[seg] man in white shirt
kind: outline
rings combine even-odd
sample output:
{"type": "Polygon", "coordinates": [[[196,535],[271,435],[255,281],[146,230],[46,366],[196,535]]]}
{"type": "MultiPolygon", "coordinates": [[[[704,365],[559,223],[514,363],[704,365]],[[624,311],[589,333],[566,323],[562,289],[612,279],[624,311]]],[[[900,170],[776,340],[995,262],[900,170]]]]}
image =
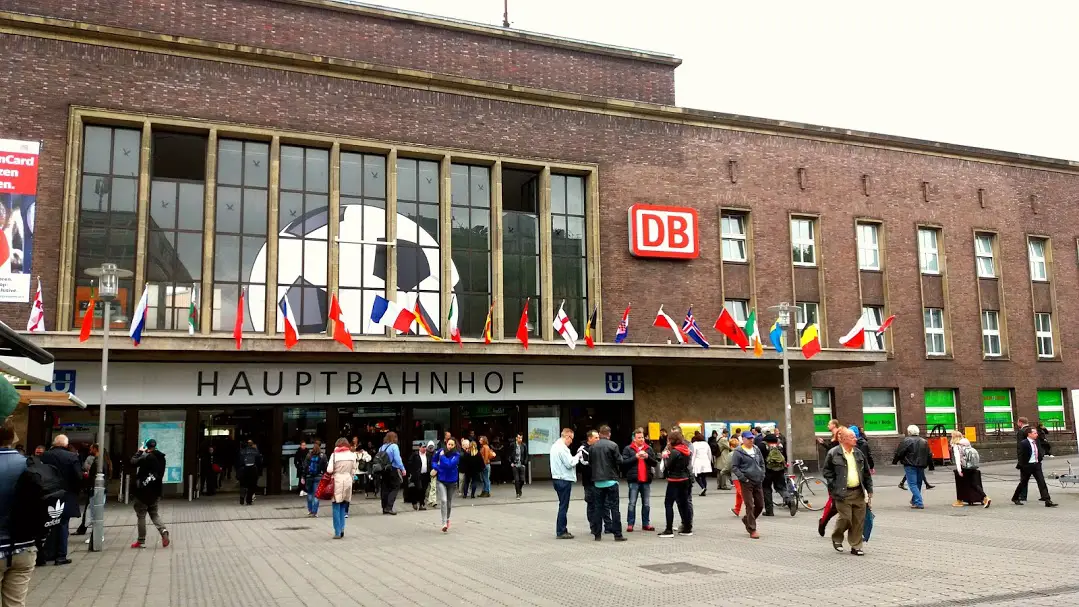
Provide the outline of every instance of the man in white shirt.
{"type": "Polygon", "coordinates": [[[559,500],[558,512],[556,520],[556,539],[573,539],[573,535],[567,530],[567,515],[572,488],[576,478],[576,472],[575,467],[580,460],[583,445],[579,448],[577,453],[571,456],[569,446],[573,441],[574,433],[572,429],[566,428],[561,431],[561,437],[553,443],[550,453],[550,460],[551,474],[555,490],[559,500]]]}
{"type": "Polygon", "coordinates": [[[1058,505],[1051,501],[1047,485],[1044,479],[1041,463],[1045,454],[1038,444],[1038,433],[1036,429],[1027,425],[1022,431],[1026,438],[1018,443],[1018,458],[1017,467],[1021,473],[1020,481],[1013,495],[1012,502],[1016,505],[1024,505],[1024,499],[1030,478],[1034,477],[1038,485],[1041,501],[1045,502],[1045,507],[1055,507],[1058,505]]]}
{"type": "Polygon", "coordinates": [[[421,444],[418,450],[412,454],[409,460],[408,469],[409,480],[406,490],[407,497],[414,510],[426,510],[425,498],[430,484],[431,456],[428,445],[421,444]]]}

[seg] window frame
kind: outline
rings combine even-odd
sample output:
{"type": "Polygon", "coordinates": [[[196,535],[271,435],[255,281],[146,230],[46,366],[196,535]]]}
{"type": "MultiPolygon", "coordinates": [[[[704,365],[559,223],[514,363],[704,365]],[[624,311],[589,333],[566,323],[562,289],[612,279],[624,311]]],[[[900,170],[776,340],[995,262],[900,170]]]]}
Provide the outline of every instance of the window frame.
{"type": "Polygon", "coordinates": [[[981,310],[981,320],[983,351],[983,358],[999,358],[1003,357],[1003,343],[1000,328],[1000,315],[998,310],[981,310]],[[995,354],[988,346],[992,344],[993,338],[995,338],[997,348],[995,354]],[[990,328],[988,320],[994,318],[995,328],[990,328]]]}
{"type": "Polygon", "coordinates": [[[997,278],[998,273],[996,265],[996,234],[988,232],[976,232],[974,240],[975,263],[977,276],[979,278],[997,278]],[[988,251],[980,250],[979,244],[983,239],[988,241],[988,251]],[[988,274],[984,271],[983,264],[984,260],[988,260],[989,266],[988,274]]]}
{"type": "Polygon", "coordinates": [[[826,387],[827,388],[813,387],[811,390],[813,400],[812,405],[813,409],[815,432],[815,436],[822,437],[831,437],[831,432],[827,430],[827,423],[832,419],[836,419],[834,404],[834,388],[826,387]],[[827,415],[828,419],[825,423],[823,431],[819,423],[820,416],[827,415]],[[822,405],[819,396],[823,396],[828,400],[826,404],[822,405]]]}
{"type": "Polygon", "coordinates": [[[930,357],[936,357],[947,356],[948,354],[944,314],[943,308],[925,307],[923,310],[923,325],[925,337],[926,356],[930,357]],[[932,335],[934,339],[939,336],[942,347],[940,352],[933,351],[930,347],[930,339],[932,335]],[[929,326],[935,313],[939,313],[940,323],[940,327],[929,326]]]}
{"type": "Polygon", "coordinates": [[[1039,360],[1055,359],[1056,355],[1053,332],[1052,317],[1051,313],[1036,312],[1034,315],[1034,321],[1036,345],[1036,353],[1039,360]],[[1041,319],[1044,319],[1048,327],[1047,331],[1042,328],[1041,319]],[[1048,340],[1048,353],[1045,353],[1044,345],[1044,340],[1048,340]]]}
{"type": "Polygon", "coordinates": [[[749,256],[748,227],[748,218],[747,213],[731,211],[721,211],[720,220],[721,226],[721,257],[723,262],[740,263],[748,263],[749,256]],[[727,256],[728,244],[740,245],[741,259],[727,256]],[[740,231],[732,232],[727,231],[728,224],[733,222],[740,231]]]}
{"type": "Polygon", "coordinates": [[[885,311],[884,306],[867,305],[863,305],[862,309],[865,322],[863,350],[870,351],[887,351],[887,345],[884,334],[878,334],[876,331],[883,322],[885,311]]]}
{"type": "Polygon", "coordinates": [[[930,226],[918,226],[918,239],[919,269],[921,274],[930,275],[942,275],[941,250],[941,229],[930,226]],[[932,248],[929,248],[923,240],[923,235],[929,234],[933,236],[932,248]],[[936,269],[931,269],[927,267],[927,261],[931,257],[935,261],[936,269]]]}
{"type": "Polygon", "coordinates": [[[883,266],[881,256],[880,237],[881,229],[881,224],[875,222],[859,221],[856,225],[856,241],[858,253],[858,264],[859,270],[874,271],[881,271],[883,266]],[[875,258],[875,262],[872,265],[865,262],[865,255],[871,252],[875,258]],[[867,243],[863,236],[866,234],[871,234],[873,238],[873,243],[867,243]]]}
{"type": "MultiPolygon", "coordinates": [[[[796,302],[795,307],[797,308],[795,318],[795,322],[797,338],[800,344],[801,337],[804,331],[810,324],[819,324],[820,320],[820,302],[796,302]],[[809,322],[809,306],[812,306],[813,312],[813,323],[809,322]]],[[[821,338],[822,343],[823,345],[823,338],[821,338]]]]}
{"type": "Polygon", "coordinates": [[[1049,239],[1045,237],[1033,236],[1027,236],[1027,245],[1030,277],[1032,282],[1049,282],[1049,239]],[[1035,255],[1035,244],[1040,245],[1041,249],[1040,255],[1035,255]],[[1040,267],[1040,273],[1036,270],[1040,267]]]}
{"type": "Polygon", "coordinates": [[[792,248],[792,264],[799,267],[818,267],[819,254],[817,240],[816,218],[812,217],[794,215],[790,217],[789,226],[789,230],[792,248]],[[805,254],[802,255],[802,260],[795,259],[795,250],[804,251],[799,247],[810,246],[812,260],[805,262],[805,254]],[[795,233],[795,226],[803,223],[807,226],[808,237],[804,237],[795,233]]]}
{"type": "Polygon", "coordinates": [[[899,414],[897,403],[897,389],[893,387],[866,387],[861,390],[862,430],[868,436],[897,436],[901,434],[899,414]],[[866,430],[867,426],[865,422],[865,417],[867,413],[872,414],[890,414],[894,422],[894,431],[866,430]],[[879,405],[875,405],[867,407],[865,403],[865,397],[867,392],[888,392],[891,397],[891,406],[879,405]]]}

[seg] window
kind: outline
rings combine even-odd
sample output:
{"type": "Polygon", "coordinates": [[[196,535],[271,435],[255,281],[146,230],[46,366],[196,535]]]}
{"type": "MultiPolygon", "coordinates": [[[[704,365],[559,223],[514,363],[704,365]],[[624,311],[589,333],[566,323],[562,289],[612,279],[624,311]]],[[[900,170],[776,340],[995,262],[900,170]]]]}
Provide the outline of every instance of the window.
{"type": "Polygon", "coordinates": [[[816,254],[814,220],[806,218],[791,218],[792,259],[795,265],[811,266],[816,265],[816,254]]]}
{"type": "MultiPolygon", "coordinates": [[[[329,150],[282,145],[280,149],[280,188],[277,224],[278,245],[277,291],[275,303],[287,298],[301,334],[317,334],[325,331],[329,300],[327,292],[328,252],[328,230],[329,150]]],[[[284,331],[284,316],[279,312],[275,313],[277,331],[284,331]]]]}
{"type": "Polygon", "coordinates": [[[739,326],[744,326],[748,318],[748,312],[749,302],[746,300],[731,299],[724,302],[724,307],[739,326]]]}
{"type": "Polygon", "coordinates": [[[1047,269],[1046,240],[1039,238],[1030,238],[1028,241],[1028,247],[1031,278],[1034,281],[1048,281],[1047,269]]]}
{"type": "Polygon", "coordinates": [[[808,302],[800,302],[796,304],[796,325],[799,341],[804,331],[807,326],[818,323],[818,314],[819,308],[818,303],[808,302]]]}
{"type": "Polygon", "coordinates": [[[576,327],[581,327],[581,335],[589,313],[587,306],[587,263],[585,205],[585,182],[582,176],[552,174],[551,179],[551,203],[552,225],[551,241],[552,263],[552,297],[556,306],[565,299],[565,311],[576,327]]]}
{"type": "Polygon", "coordinates": [[[1051,430],[1066,429],[1064,392],[1059,389],[1039,389],[1037,392],[1037,400],[1039,417],[1039,421],[1051,430]]]}
{"type": "Polygon", "coordinates": [[[996,274],[995,269],[993,245],[994,245],[994,235],[990,234],[981,233],[976,235],[975,240],[975,246],[976,260],[978,276],[982,278],[994,278],[996,274]]]}
{"type": "Polygon", "coordinates": [[[196,283],[201,282],[203,250],[203,216],[206,154],[208,139],[202,136],[155,131],[152,135],[152,147],[150,168],[149,233],[147,240],[147,268],[146,277],[149,305],[146,329],[187,330],[190,303],[199,293],[196,283]]]}
{"type": "Polygon", "coordinates": [[[828,424],[830,420],[835,418],[831,388],[812,388],[812,402],[814,418],[815,434],[819,436],[830,436],[831,433],[828,428],[828,424]]]}
{"type": "Polygon", "coordinates": [[[898,422],[896,408],[895,389],[864,389],[862,393],[863,431],[868,435],[891,435],[898,434],[898,422]]]}
{"type": "Polygon", "coordinates": [[[880,306],[863,306],[863,313],[865,320],[864,350],[881,351],[885,349],[885,341],[884,334],[876,332],[883,322],[884,316],[884,308],[880,306]]]}
{"type": "Polygon", "coordinates": [[[879,225],[870,223],[859,223],[857,226],[857,236],[859,268],[865,270],[881,270],[879,244],[879,225]]]}
{"type": "Polygon", "coordinates": [[[452,164],[451,169],[451,226],[451,246],[453,261],[459,275],[459,281],[454,288],[457,298],[459,326],[462,336],[475,337],[482,335],[491,299],[491,248],[490,169],[486,167],[452,164]]]}
{"type": "MultiPolygon", "coordinates": [[[[141,130],[86,126],[83,134],[82,169],[79,196],[78,229],[74,275],[75,293],[73,311],[75,328],[81,327],[82,318],[91,299],[94,284],[86,269],[99,268],[103,262],[115,263],[119,269],[136,270],[137,215],[136,210],[141,144],[141,130]]],[[[117,299],[111,304],[111,328],[127,327],[133,303],[133,279],[120,280],[117,299]]],[[[94,329],[101,328],[104,308],[99,305],[95,310],[94,329]]]]}
{"type": "Polygon", "coordinates": [[[1047,313],[1037,313],[1034,315],[1037,347],[1037,353],[1039,358],[1054,358],[1053,336],[1051,315],[1047,313]]]}
{"type": "Polygon", "coordinates": [[[946,355],[945,337],[944,330],[943,310],[939,308],[924,308],[924,322],[926,351],[928,355],[946,355]]]}
{"type": "Polygon", "coordinates": [[[340,210],[338,268],[338,295],[343,317],[350,332],[384,335],[384,327],[368,322],[376,296],[386,296],[387,247],[372,244],[386,239],[386,157],[378,155],[349,152],[341,152],[339,177],[340,197],[340,210]]]}
{"type": "Polygon", "coordinates": [[[987,433],[995,433],[1010,432],[1014,426],[1011,392],[1011,389],[986,389],[982,391],[984,419],[987,433]]]}
{"type": "MultiPolygon", "coordinates": [[[[438,333],[442,314],[440,288],[441,263],[440,238],[440,164],[435,161],[397,158],[398,213],[397,222],[397,295],[403,304],[413,310],[418,299],[428,325],[434,333],[438,333]]],[[[424,335],[418,324],[413,322],[409,334],[424,335]]]]}
{"type": "Polygon", "coordinates": [[[540,298],[540,239],[538,205],[539,172],[513,169],[504,169],[502,177],[503,185],[503,265],[504,279],[503,317],[509,326],[515,326],[522,313],[527,298],[531,298],[529,305],[529,330],[532,335],[539,337],[542,323],[538,321],[542,308],[540,298]]]}
{"type": "Polygon", "coordinates": [[[988,357],[997,357],[1002,355],[1001,340],[999,326],[999,315],[998,311],[990,310],[984,310],[982,313],[983,354],[988,357]]]}
{"type": "Polygon", "coordinates": [[[924,400],[926,411],[926,420],[927,428],[931,430],[938,425],[943,425],[947,431],[954,430],[957,426],[957,415],[955,391],[951,389],[925,389],[924,394],[924,400]]]}
{"type": "Polygon", "coordinates": [[[722,251],[722,261],[739,262],[747,262],[746,216],[738,213],[723,213],[721,217],[722,251]]]}
{"type": "Polygon", "coordinates": [[[243,331],[255,331],[253,316],[257,315],[259,328],[264,326],[264,310],[252,310],[250,306],[252,292],[265,293],[266,257],[264,246],[267,240],[268,219],[269,143],[220,139],[218,143],[213,291],[213,302],[211,330],[232,332],[235,322],[240,288],[246,288],[249,292],[244,304],[249,307],[244,314],[243,331]]]}
{"type": "Polygon", "coordinates": [[[919,238],[920,268],[922,273],[931,274],[940,274],[940,264],[938,250],[938,242],[939,230],[928,228],[921,228],[918,230],[919,238]]]}

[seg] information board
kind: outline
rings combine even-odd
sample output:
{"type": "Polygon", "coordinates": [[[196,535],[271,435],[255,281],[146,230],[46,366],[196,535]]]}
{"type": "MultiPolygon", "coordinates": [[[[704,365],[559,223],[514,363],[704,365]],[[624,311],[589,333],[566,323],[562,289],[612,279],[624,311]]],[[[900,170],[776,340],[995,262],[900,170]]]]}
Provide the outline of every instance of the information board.
{"type": "Polygon", "coordinates": [[[179,421],[171,422],[139,422],[139,443],[140,447],[144,446],[148,440],[153,439],[157,442],[157,450],[166,456],[166,470],[163,484],[177,484],[183,482],[184,438],[185,422],[179,421]]]}

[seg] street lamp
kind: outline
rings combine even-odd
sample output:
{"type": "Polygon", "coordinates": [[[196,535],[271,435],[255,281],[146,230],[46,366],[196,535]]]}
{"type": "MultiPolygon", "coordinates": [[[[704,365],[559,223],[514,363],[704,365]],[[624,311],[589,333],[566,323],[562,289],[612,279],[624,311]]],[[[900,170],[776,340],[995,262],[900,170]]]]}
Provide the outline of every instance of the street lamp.
{"type": "Polygon", "coordinates": [[[94,488],[92,520],[93,524],[90,547],[91,551],[101,551],[103,547],[104,509],[106,498],[106,483],[104,469],[108,358],[108,342],[112,301],[117,297],[119,290],[118,283],[121,278],[125,279],[133,276],[131,271],[120,269],[113,263],[103,263],[100,268],[93,268],[86,270],[86,274],[98,279],[98,298],[104,303],[100,402],[99,407],[99,420],[98,439],[99,451],[96,459],[97,469],[94,488]]]}
{"type": "Polygon", "coordinates": [[[793,462],[792,412],[791,404],[790,371],[786,340],[787,330],[790,324],[791,310],[792,306],[787,302],[782,302],[775,306],[770,306],[768,310],[774,310],[777,314],[777,325],[781,328],[782,362],[781,368],[783,372],[783,384],[785,409],[786,451],[786,458],[788,462],[793,462]]]}

